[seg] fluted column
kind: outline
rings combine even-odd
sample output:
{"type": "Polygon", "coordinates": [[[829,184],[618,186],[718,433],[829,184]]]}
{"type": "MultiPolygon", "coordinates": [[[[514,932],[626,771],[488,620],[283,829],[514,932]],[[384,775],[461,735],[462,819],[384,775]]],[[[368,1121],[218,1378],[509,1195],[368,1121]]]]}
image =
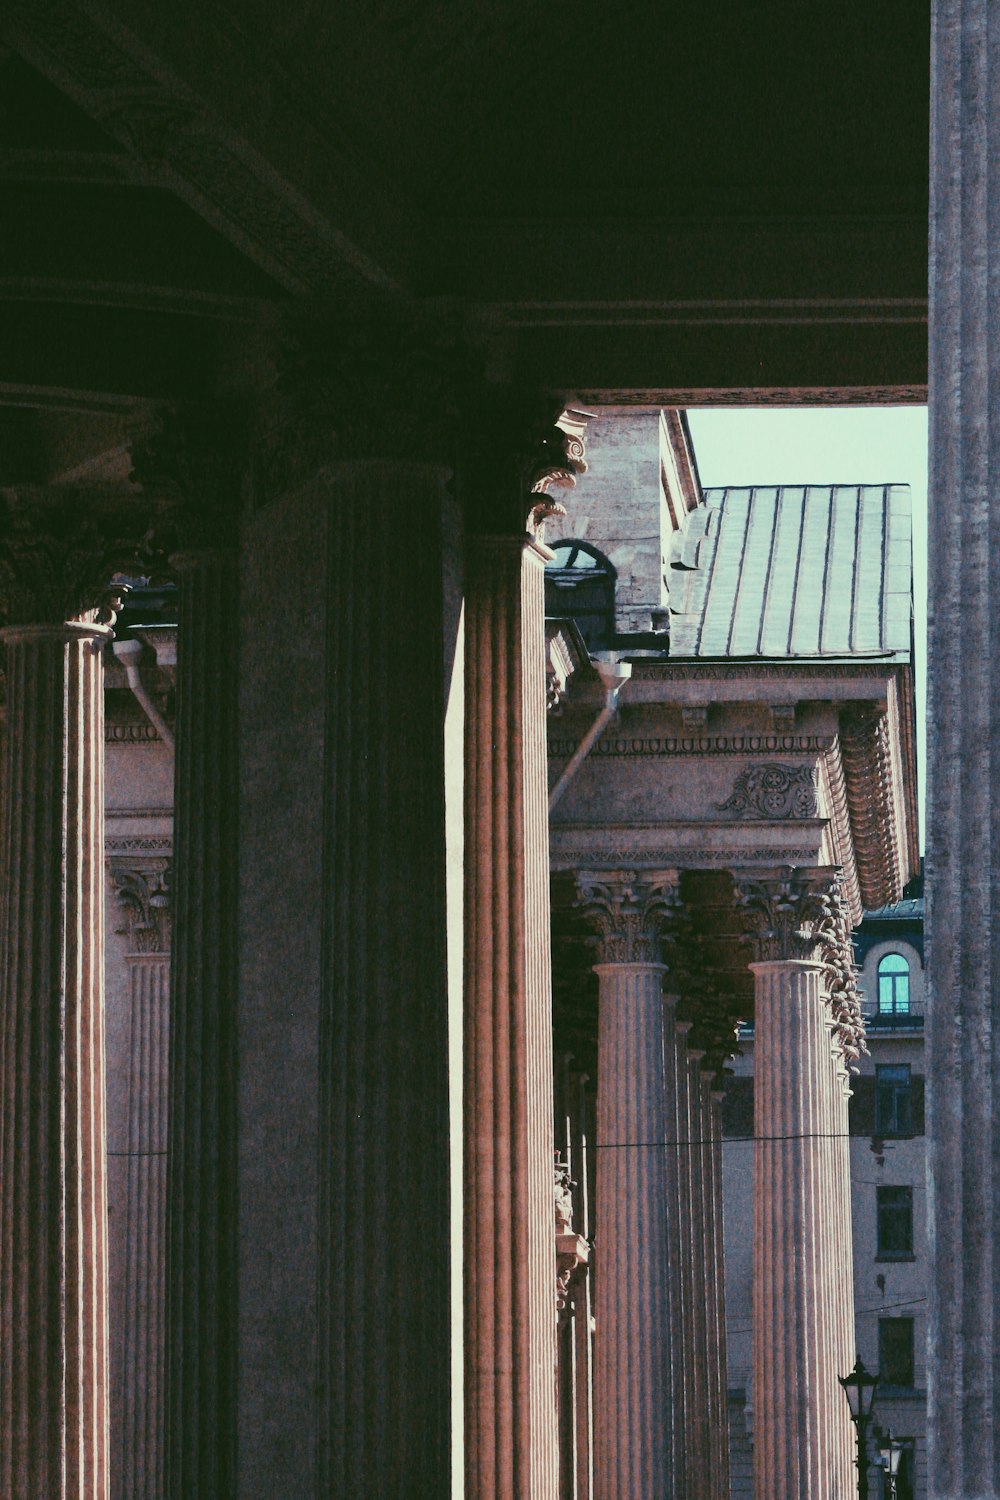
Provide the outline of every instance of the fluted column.
{"type": "Polygon", "coordinates": [[[837,1382],[842,1341],[841,1299],[852,1291],[843,1284],[844,1270],[838,1231],[841,1156],[834,1154],[830,1128],[835,1079],[831,1056],[826,970],[820,944],[830,906],[827,887],[798,876],[783,881],[746,883],[742,888],[757,959],[751,966],[755,980],[754,1323],[754,1483],[757,1500],[779,1494],[790,1500],[840,1500],[851,1493],[852,1477],[844,1436],[849,1433],[846,1404],[837,1382]]]}
{"type": "Polygon", "coordinates": [[[464,1249],[465,1481],[467,1500],[555,1500],[558,1476],[552,1223],[553,1102],[544,607],[544,566],[552,555],[541,539],[545,516],[562,509],[546,492],[582,471],[585,417],[542,403],[540,425],[516,427],[532,403],[496,399],[492,401],[496,444],[487,473],[477,448],[467,467],[470,530],[466,550],[465,805],[464,1249]]]}
{"type": "Polygon", "coordinates": [[[466,1486],[470,1499],[550,1500],[555,1494],[557,1463],[553,1395],[555,1304],[552,1277],[552,1061],[544,658],[544,565],[551,553],[533,540],[477,537],[470,545],[467,583],[466,772],[466,1030],[465,1045],[466,1189],[466,1486]]]}
{"type": "Polygon", "coordinates": [[[237,1285],[236,1116],[237,899],[239,870],[237,673],[238,663],[237,567],[235,550],[207,548],[174,556],[179,592],[175,785],[175,921],[170,1004],[170,1088],[167,1233],[167,1362],[166,1495],[175,1500],[235,1494],[237,1285]]]}
{"type": "Polygon", "coordinates": [[[821,967],[805,962],[779,961],[753,964],[755,980],[754,1347],[755,1444],[754,1449],[755,1494],[760,1499],[778,1493],[799,1500],[839,1500],[829,1478],[829,1412],[836,1378],[829,1322],[830,1275],[823,1264],[823,1248],[830,1229],[823,1196],[825,1144],[820,1072],[826,1040],[822,1024],[821,967]]]}
{"type": "MultiPolygon", "coordinates": [[[[373,459],[327,467],[326,620],[322,992],[320,1043],[320,1199],[319,1494],[386,1500],[453,1493],[455,1382],[453,1313],[460,1247],[453,1237],[457,1086],[452,1074],[459,1062],[461,913],[452,921],[461,880],[461,782],[446,762],[448,724],[461,714],[460,601],[452,574],[458,541],[448,526],[447,468],[431,464],[373,459]]],[[[554,1324],[552,1150],[545,1164],[548,1307],[554,1324]]],[[[546,1371],[553,1403],[554,1363],[546,1371]]]]}
{"type": "Polygon", "coordinates": [[[709,1305],[714,1274],[714,1256],[710,1257],[706,1240],[707,1218],[706,1196],[709,1189],[709,1156],[703,1105],[705,1083],[702,1075],[703,1049],[692,1045],[689,1037],[686,1055],[690,1174],[689,1178],[688,1243],[692,1289],[691,1312],[690,1390],[692,1415],[684,1435],[688,1446],[689,1484],[694,1493],[708,1496],[711,1492],[711,1421],[709,1305]]]}
{"type": "Polygon", "coordinates": [[[997,79],[1000,9],[991,0],[935,0],[932,10],[930,341],[929,604],[927,903],[928,1230],[931,1255],[928,1343],[928,1493],[932,1500],[971,1500],[1000,1493],[1000,1252],[996,1206],[1000,1192],[1000,1143],[997,1136],[997,1057],[1000,1046],[1000,889],[994,867],[1000,836],[997,753],[1000,742],[1000,704],[995,687],[1000,617],[997,370],[1000,293],[998,274],[1000,195],[1000,92],[997,79]]]}
{"type": "Polygon", "coordinates": [[[6,1500],[106,1500],[108,1492],[108,1306],[104,1017],[103,655],[117,603],[108,587],[116,569],[137,554],[121,537],[136,534],[131,521],[97,507],[85,514],[76,495],[24,500],[6,491],[0,509],[0,599],[7,624],[3,632],[6,708],[0,771],[0,1491],[6,1500]]]}
{"type": "Polygon", "coordinates": [[[685,1254],[686,1201],[681,1190],[689,1164],[689,1150],[687,1145],[685,1048],[691,1022],[678,1022],[676,1011],[678,996],[670,990],[668,978],[668,988],[663,997],[665,1126],[666,1130],[667,1264],[669,1316],[672,1344],[669,1363],[670,1456],[671,1492],[679,1500],[687,1494],[688,1454],[686,1435],[688,1404],[684,1334],[686,1309],[690,1294],[690,1263],[685,1254]]]}
{"type": "Polygon", "coordinates": [[[597,1132],[595,1400],[595,1500],[644,1500],[672,1496],[671,1363],[675,1345],[669,1284],[668,1183],[667,1142],[672,1139],[673,1121],[669,1119],[665,1054],[663,981],[666,968],[660,958],[658,930],[663,914],[675,902],[675,886],[669,878],[646,882],[580,877],[581,898],[600,935],[598,1059],[597,1132]]]}
{"type": "Polygon", "coordinates": [[[722,1136],[721,1109],[723,1093],[713,1086],[717,1079],[710,1081],[706,1108],[710,1149],[710,1262],[713,1266],[709,1355],[712,1385],[712,1500],[729,1500],[730,1488],[727,1354],[726,1346],[722,1136]]]}
{"type": "Polygon", "coordinates": [[[120,904],[125,908],[130,952],[126,956],[129,976],[129,1055],[127,1161],[124,1239],[124,1358],[121,1431],[114,1438],[113,1489],[126,1500],[163,1500],[167,1142],[170,945],[170,862],[161,858],[131,865],[114,859],[111,873],[120,904]]]}

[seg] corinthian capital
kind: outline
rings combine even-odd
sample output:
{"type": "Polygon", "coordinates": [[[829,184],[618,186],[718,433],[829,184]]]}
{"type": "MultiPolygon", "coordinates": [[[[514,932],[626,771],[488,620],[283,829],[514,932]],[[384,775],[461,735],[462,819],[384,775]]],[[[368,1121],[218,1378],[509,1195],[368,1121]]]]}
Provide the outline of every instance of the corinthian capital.
{"type": "Polygon", "coordinates": [[[7,489],[0,493],[0,615],[6,625],[54,625],[66,621],[112,625],[125,587],[121,579],[143,573],[148,565],[149,511],[138,498],[117,500],[71,490],[31,492],[7,489]]]}
{"type": "Polygon", "coordinates": [[[469,488],[475,486],[477,529],[514,534],[526,532],[542,541],[546,519],[567,513],[558,492],[573,488],[579,475],[586,473],[585,438],[589,414],[548,395],[514,389],[486,387],[483,391],[481,408],[471,426],[481,428],[475,453],[468,456],[469,488]]]}
{"type": "Polygon", "coordinates": [[[247,465],[245,423],[240,407],[228,400],[202,403],[183,403],[161,410],[156,428],[132,444],[132,480],[141,485],[145,496],[156,503],[158,511],[154,542],[160,559],[176,553],[233,548],[247,465]]]}
{"type": "Polygon", "coordinates": [[[836,871],[820,872],[789,868],[783,875],[772,878],[741,879],[736,882],[736,898],[743,915],[744,934],[751,947],[755,961],[782,960],[811,960],[822,962],[821,948],[829,939],[833,912],[832,903],[836,885],[836,871]]]}
{"type": "Polygon", "coordinates": [[[826,988],[835,1029],[836,1041],[848,1065],[853,1065],[860,1054],[868,1052],[863,1015],[857,983],[857,967],[855,963],[850,915],[840,876],[834,880],[829,899],[829,919],[824,925],[819,951],[826,970],[826,988]]]}
{"type": "Polygon", "coordinates": [[[679,904],[678,881],[675,873],[637,876],[629,871],[616,875],[579,875],[577,883],[579,905],[598,936],[599,961],[603,963],[660,963],[669,922],[679,904]]]}
{"type": "Polygon", "coordinates": [[[120,908],[125,918],[125,925],[118,930],[129,935],[134,952],[142,954],[169,954],[170,948],[172,906],[171,885],[172,862],[169,858],[161,857],[132,862],[115,859],[111,860],[111,874],[120,908]]]}

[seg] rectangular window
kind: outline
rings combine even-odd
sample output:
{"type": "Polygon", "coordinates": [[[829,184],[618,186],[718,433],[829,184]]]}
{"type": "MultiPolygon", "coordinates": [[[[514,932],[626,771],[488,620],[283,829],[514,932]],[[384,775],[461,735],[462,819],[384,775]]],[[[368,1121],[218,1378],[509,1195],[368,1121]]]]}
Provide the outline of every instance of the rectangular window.
{"type": "Polygon", "coordinates": [[[879,1319],[879,1378],[882,1385],[898,1387],[912,1387],[914,1383],[914,1319],[889,1317],[879,1319]]]}
{"type": "Polygon", "coordinates": [[[913,1205],[912,1188],[908,1186],[879,1186],[877,1190],[877,1255],[882,1258],[907,1258],[913,1255],[913,1205]]]}
{"type": "Polygon", "coordinates": [[[876,1065],[876,1112],[875,1133],[880,1137],[912,1135],[911,1084],[910,1064],[896,1065],[876,1065]]]}

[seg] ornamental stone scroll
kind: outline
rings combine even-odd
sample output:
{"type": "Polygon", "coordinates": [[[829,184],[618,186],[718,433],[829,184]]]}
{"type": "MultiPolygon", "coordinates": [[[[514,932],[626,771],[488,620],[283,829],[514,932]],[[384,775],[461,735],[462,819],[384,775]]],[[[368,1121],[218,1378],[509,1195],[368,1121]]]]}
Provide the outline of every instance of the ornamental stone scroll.
{"type": "Polygon", "coordinates": [[[750,765],[736,777],[732,793],[727,800],[718,805],[718,810],[731,813],[737,818],[779,820],[810,819],[818,816],[818,800],[813,767],[808,764],[796,765],[772,763],[750,765]]]}

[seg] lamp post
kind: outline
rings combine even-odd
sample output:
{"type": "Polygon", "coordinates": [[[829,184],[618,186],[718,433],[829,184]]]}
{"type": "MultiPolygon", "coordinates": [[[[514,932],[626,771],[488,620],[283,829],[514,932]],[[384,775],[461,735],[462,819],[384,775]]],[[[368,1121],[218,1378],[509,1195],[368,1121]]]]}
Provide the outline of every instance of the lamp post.
{"type": "Polygon", "coordinates": [[[880,1445],[882,1465],[886,1475],[888,1500],[896,1500],[897,1492],[897,1478],[899,1471],[904,1444],[892,1438],[887,1431],[880,1445]]]}
{"type": "Polygon", "coordinates": [[[869,1500],[867,1453],[867,1431],[871,1418],[874,1393],[879,1377],[867,1371],[862,1361],[858,1358],[850,1375],[838,1377],[848,1399],[851,1421],[855,1424],[857,1445],[858,1493],[859,1500],[869,1500]]]}

